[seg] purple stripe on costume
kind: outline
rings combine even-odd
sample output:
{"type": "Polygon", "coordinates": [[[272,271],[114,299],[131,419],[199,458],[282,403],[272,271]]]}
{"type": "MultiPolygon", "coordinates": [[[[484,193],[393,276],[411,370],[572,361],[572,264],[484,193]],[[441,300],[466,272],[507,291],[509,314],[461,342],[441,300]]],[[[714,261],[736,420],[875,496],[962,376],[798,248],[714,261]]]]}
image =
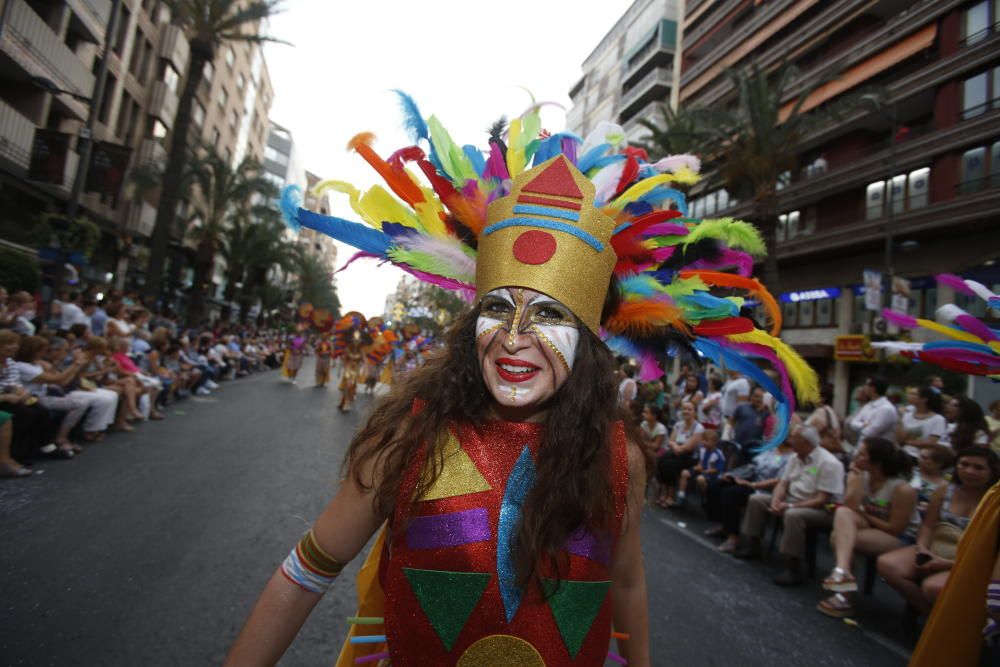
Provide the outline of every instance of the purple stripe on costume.
{"type": "Polygon", "coordinates": [[[566,543],[566,550],[570,553],[584,557],[594,561],[606,564],[610,561],[610,545],[609,540],[605,539],[600,540],[584,527],[571,534],[566,543]]]}
{"type": "Polygon", "coordinates": [[[407,529],[407,543],[409,548],[417,550],[444,548],[490,540],[490,528],[488,512],[484,507],[465,511],[436,515],[414,517],[407,529]]]}

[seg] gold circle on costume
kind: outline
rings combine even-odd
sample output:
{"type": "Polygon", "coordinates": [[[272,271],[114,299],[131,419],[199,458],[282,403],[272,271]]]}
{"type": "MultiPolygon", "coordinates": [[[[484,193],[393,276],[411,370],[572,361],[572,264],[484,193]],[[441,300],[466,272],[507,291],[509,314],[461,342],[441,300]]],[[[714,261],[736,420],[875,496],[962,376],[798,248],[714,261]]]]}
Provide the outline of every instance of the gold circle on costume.
{"type": "Polygon", "coordinates": [[[457,667],[546,667],[542,657],[530,643],[517,637],[506,635],[493,635],[478,640],[467,649],[458,660],[457,667]]]}

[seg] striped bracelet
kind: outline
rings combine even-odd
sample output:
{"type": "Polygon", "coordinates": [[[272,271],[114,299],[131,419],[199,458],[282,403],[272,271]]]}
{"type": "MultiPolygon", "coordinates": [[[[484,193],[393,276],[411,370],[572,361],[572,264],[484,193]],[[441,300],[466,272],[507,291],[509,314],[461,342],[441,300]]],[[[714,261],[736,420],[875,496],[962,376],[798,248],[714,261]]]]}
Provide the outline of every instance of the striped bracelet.
{"type": "Polygon", "coordinates": [[[310,592],[320,594],[324,594],[334,580],[340,573],[344,566],[320,547],[315,538],[314,532],[311,528],[291,551],[282,564],[281,569],[282,574],[291,582],[310,592]]]}
{"type": "Polygon", "coordinates": [[[987,588],[986,608],[992,610],[1000,610],[1000,580],[992,580],[987,588]]]}

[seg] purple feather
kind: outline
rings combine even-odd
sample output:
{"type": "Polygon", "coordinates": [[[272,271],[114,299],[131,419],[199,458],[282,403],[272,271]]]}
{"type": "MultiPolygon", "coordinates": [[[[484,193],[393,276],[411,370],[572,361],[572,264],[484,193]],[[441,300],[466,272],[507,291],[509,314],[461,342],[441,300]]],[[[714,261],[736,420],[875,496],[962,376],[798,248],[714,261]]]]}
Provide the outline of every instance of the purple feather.
{"type": "Polygon", "coordinates": [[[661,223],[651,226],[644,231],[643,236],[647,237],[652,236],[683,236],[687,235],[689,231],[686,226],[669,223],[661,223]]]}
{"type": "Polygon", "coordinates": [[[363,251],[359,251],[352,256],[342,267],[334,272],[335,274],[343,271],[349,267],[355,261],[360,259],[369,258],[380,259],[382,256],[363,251]]]}
{"type": "Polygon", "coordinates": [[[693,263],[691,268],[696,269],[702,268],[711,269],[725,267],[735,267],[738,274],[742,276],[749,276],[752,274],[754,262],[752,257],[747,253],[726,248],[720,251],[718,257],[712,260],[700,259],[693,263]]]}
{"type": "Polygon", "coordinates": [[[502,182],[511,179],[500,147],[494,141],[490,145],[490,156],[487,160],[485,169],[483,173],[483,178],[494,178],[502,182]]]}
{"type": "Polygon", "coordinates": [[[939,285],[951,287],[958,293],[970,296],[976,296],[975,292],[967,286],[964,279],[954,274],[943,273],[935,276],[939,285]]]}
{"type": "Polygon", "coordinates": [[[883,309],[882,313],[887,322],[904,329],[914,329],[920,326],[916,319],[908,315],[887,309],[883,309]]]}
{"type": "Polygon", "coordinates": [[[998,339],[991,329],[976,318],[968,314],[961,314],[955,317],[955,323],[967,332],[977,336],[985,341],[994,341],[998,339]]]}
{"type": "Polygon", "coordinates": [[[570,137],[563,137],[561,140],[561,147],[563,155],[575,166],[577,163],[577,150],[579,142],[575,139],[570,137]]]}

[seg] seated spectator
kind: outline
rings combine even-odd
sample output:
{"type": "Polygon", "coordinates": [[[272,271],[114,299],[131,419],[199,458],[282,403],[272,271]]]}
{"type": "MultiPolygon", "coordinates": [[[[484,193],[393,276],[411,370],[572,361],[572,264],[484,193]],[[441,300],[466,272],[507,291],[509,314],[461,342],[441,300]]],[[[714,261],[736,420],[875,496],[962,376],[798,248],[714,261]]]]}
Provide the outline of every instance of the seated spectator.
{"type": "Polygon", "coordinates": [[[785,558],[785,570],[774,579],[776,584],[789,586],[802,584],[801,561],[803,554],[807,527],[832,527],[832,514],[826,510],[826,505],[837,500],[844,492],[844,472],[842,464],[830,453],[820,446],[819,435],[813,427],[800,425],[793,428],[788,440],[795,454],[785,467],[781,480],[775,487],[773,494],[754,494],[748,501],[742,529],[741,546],[733,555],[742,559],[759,559],[761,555],[760,541],[769,516],[775,517],[784,524],[780,551],[785,558]]]}
{"type": "Polygon", "coordinates": [[[940,413],[942,408],[940,395],[928,387],[920,387],[908,393],[908,401],[913,409],[904,411],[897,428],[897,441],[902,445],[904,450],[914,461],[918,460],[921,449],[935,446],[946,431],[946,420],[940,413]]]}
{"type": "Polygon", "coordinates": [[[144,372],[160,381],[164,389],[159,396],[162,403],[172,402],[179,387],[178,378],[165,364],[167,353],[170,347],[169,334],[166,329],[161,328],[155,331],[150,340],[151,347],[149,351],[142,359],[140,366],[144,372]]]}
{"type": "Polygon", "coordinates": [[[878,559],[878,573],[922,615],[929,613],[948,579],[949,572],[953,566],[958,543],[979,503],[989,488],[1000,480],[1000,459],[988,447],[969,447],[956,452],[955,478],[950,484],[941,486],[935,493],[919,531],[916,544],[885,553],[878,559]]]}
{"type": "Polygon", "coordinates": [[[945,416],[949,422],[944,435],[940,438],[939,443],[948,446],[957,451],[968,447],[977,446],[988,447],[990,442],[989,428],[982,409],[976,401],[964,396],[959,396],[949,400],[945,405],[945,416]]]}
{"type": "Polygon", "coordinates": [[[733,435],[732,439],[746,449],[753,443],[761,441],[764,437],[765,429],[770,412],[764,405],[764,389],[757,387],[750,392],[749,401],[737,405],[730,419],[733,435]]]}
{"type": "Polygon", "coordinates": [[[162,388],[162,383],[157,379],[142,372],[127,354],[130,344],[126,338],[116,338],[111,340],[111,360],[115,365],[115,373],[120,376],[134,378],[140,385],[144,393],[148,396],[149,404],[148,419],[159,420],[164,419],[164,415],[156,409],[158,396],[162,388]]]}
{"type": "Polygon", "coordinates": [[[831,406],[833,398],[832,389],[828,384],[820,388],[820,401],[810,416],[806,419],[805,424],[811,426],[816,429],[820,436],[821,446],[835,455],[840,456],[845,454],[842,444],[842,436],[840,420],[831,406]]]}
{"type": "Polygon", "coordinates": [[[704,395],[699,386],[699,376],[693,373],[689,373],[684,376],[684,381],[680,388],[675,401],[677,409],[684,403],[690,403],[695,406],[696,413],[696,417],[699,421],[703,421],[700,416],[701,404],[704,399],[704,395]]]}
{"type": "Polygon", "coordinates": [[[118,407],[116,420],[111,426],[116,430],[128,432],[133,430],[128,421],[142,419],[137,403],[141,388],[135,380],[126,376],[117,376],[116,366],[110,358],[110,352],[106,339],[98,336],[91,336],[83,349],[91,355],[91,361],[83,370],[81,376],[103,389],[114,392],[118,397],[118,407]]]}
{"type": "Polygon", "coordinates": [[[661,453],[657,466],[657,477],[661,487],[660,496],[656,503],[660,508],[672,508],[677,504],[675,495],[681,472],[696,464],[695,454],[705,428],[696,420],[695,406],[690,403],[683,403],[680,410],[681,418],[675,425],[668,441],[666,450],[661,453]]]}
{"type": "Polygon", "coordinates": [[[105,324],[106,336],[110,339],[128,337],[132,331],[132,326],[127,320],[127,310],[124,303],[117,301],[110,304],[106,309],[107,319],[105,324]]]}
{"type": "Polygon", "coordinates": [[[886,396],[888,389],[888,383],[883,377],[873,376],[867,379],[862,389],[863,394],[866,400],[858,412],[847,420],[846,431],[851,442],[858,445],[865,439],[871,437],[882,437],[895,442],[896,434],[896,428],[899,418],[896,408],[886,396]]]}
{"type": "Polygon", "coordinates": [[[55,443],[57,423],[50,413],[22,384],[14,360],[20,341],[20,336],[10,330],[0,330],[0,409],[13,415],[12,436],[12,455],[16,458],[27,460],[41,456],[62,456],[55,443]]]}
{"type": "Polygon", "coordinates": [[[199,385],[202,377],[202,372],[181,358],[181,346],[176,343],[171,343],[168,348],[163,358],[163,364],[174,376],[177,388],[177,394],[183,397],[190,395],[199,385]]]}
{"type": "Polygon", "coordinates": [[[695,453],[695,465],[681,472],[679,488],[675,508],[680,508],[685,502],[690,480],[694,479],[702,498],[706,498],[706,489],[709,482],[714,481],[725,471],[726,461],[725,456],[718,448],[718,431],[707,427],[702,434],[701,443],[695,453]]]}
{"type": "Polygon", "coordinates": [[[928,509],[930,501],[934,493],[941,485],[946,483],[945,471],[952,467],[954,460],[954,455],[951,449],[942,445],[935,445],[931,447],[921,448],[917,466],[910,481],[911,485],[917,493],[917,509],[922,519],[928,509]]]}
{"type": "Polygon", "coordinates": [[[60,312],[60,323],[58,329],[61,332],[68,332],[74,324],[81,324],[90,325],[90,320],[83,311],[82,306],[82,294],[78,291],[71,291],[67,299],[61,303],[60,312]]]}
{"type": "Polygon", "coordinates": [[[11,448],[13,437],[13,415],[7,412],[0,410],[0,478],[20,478],[30,476],[32,471],[20,463],[11,456],[11,448]]]}
{"type": "MultiPolygon", "coordinates": [[[[83,376],[83,370],[92,363],[96,354],[92,351],[84,350],[83,358],[84,362],[83,367],[63,387],[64,391],[68,391],[70,396],[80,396],[89,407],[83,423],[85,441],[96,442],[103,439],[104,433],[115,420],[119,399],[118,394],[86,380],[83,376]]],[[[49,341],[44,353],[44,359],[53,369],[58,370],[73,364],[77,350],[72,350],[64,338],[54,337],[49,341]]]]}
{"type": "Polygon", "coordinates": [[[6,314],[11,330],[23,336],[35,335],[36,328],[32,321],[36,317],[35,307],[35,299],[30,293],[23,291],[14,293],[9,299],[8,310],[6,314]]]}
{"type": "Polygon", "coordinates": [[[835,512],[831,543],[835,552],[835,567],[822,583],[823,589],[834,593],[819,603],[817,609],[827,615],[838,618],[854,615],[854,608],[847,594],[856,592],[858,588],[853,571],[853,559],[856,552],[868,556],[877,556],[904,545],[904,535],[915,522],[916,491],[907,483],[912,465],[908,455],[891,442],[883,438],[866,438],[858,449],[848,475],[844,503],[835,512]]]}
{"type": "Polygon", "coordinates": [[[792,452],[791,446],[783,442],[778,448],[758,453],[751,463],[724,474],[715,482],[709,482],[706,492],[706,515],[712,521],[722,524],[705,532],[708,537],[726,537],[725,541],[717,549],[724,553],[733,553],[740,545],[740,524],[743,512],[750,496],[760,492],[771,492],[778,483],[792,452]]]}
{"type": "Polygon", "coordinates": [[[660,454],[665,445],[667,430],[665,425],[658,421],[657,413],[653,404],[647,403],[644,408],[642,414],[642,421],[640,424],[640,430],[642,437],[644,446],[652,456],[656,456],[660,454]]]}

